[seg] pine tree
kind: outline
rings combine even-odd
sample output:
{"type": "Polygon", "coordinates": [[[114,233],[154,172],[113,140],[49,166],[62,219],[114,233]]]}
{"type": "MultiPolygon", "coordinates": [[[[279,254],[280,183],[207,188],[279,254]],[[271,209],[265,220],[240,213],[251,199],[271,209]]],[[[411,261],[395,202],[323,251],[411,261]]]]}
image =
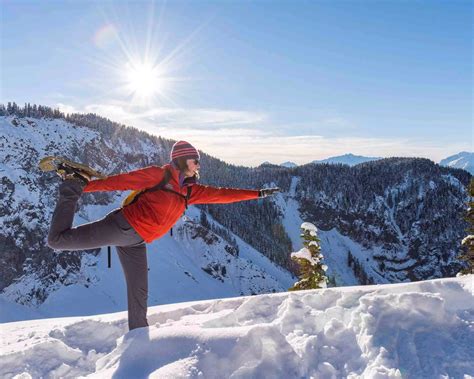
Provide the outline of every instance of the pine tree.
{"type": "Polygon", "coordinates": [[[326,288],[328,280],[325,273],[327,266],[322,263],[323,257],[320,250],[320,241],[317,235],[317,228],[311,223],[306,222],[301,225],[303,242],[304,247],[298,252],[291,254],[291,259],[297,262],[300,268],[299,280],[293,287],[289,288],[289,291],[303,290],[310,289],[326,288]]]}
{"type": "Polygon", "coordinates": [[[469,234],[462,241],[463,254],[458,257],[461,260],[467,261],[468,265],[460,271],[459,275],[463,275],[474,274],[474,178],[471,178],[469,189],[469,194],[468,207],[466,215],[464,219],[469,222],[469,226],[466,230],[469,234]]]}
{"type": "Polygon", "coordinates": [[[203,227],[208,228],[211,226],[208,220],[205,212],[201,209],[200,214],[200,223],[203,227]]]}

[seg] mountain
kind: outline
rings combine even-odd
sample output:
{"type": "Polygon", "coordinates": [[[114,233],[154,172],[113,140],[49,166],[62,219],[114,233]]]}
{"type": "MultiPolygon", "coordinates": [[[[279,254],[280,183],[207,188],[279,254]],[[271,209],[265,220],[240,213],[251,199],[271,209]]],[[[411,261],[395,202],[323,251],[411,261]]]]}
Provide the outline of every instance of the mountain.
{"type": "Polygon", "coordinates": [[[278,165],[272,163],[268,161],[264,161],[259,167],[274,167],[278,165]]]}
{"type": "Polygon", "coordinates": [[[366,162],[382,159],[383,158],[367,157],[354,155],[350,153],[340,156],[332,157],[322,160],[316,160],[311,162],[311,163],[318,164],[324,163],[335,164],[345,164],[351,166],[366,162]]]}
{"type": "MultiPolygon", "coordinates": [[[[233,204],[192,206],[187,212],[188,219],[176,225],[175,232],[149,245],[150,285],[150,305],[283,291],[294,283],[296,269],[288,256],[301,248],[300,226],[304,220],[317,225],[332,286],[413,281],[453,276],[461,269],[461,263],[456,259],[467,224],[460,215],[465,211],[470,174],[463,170],[440,166],[426,159],[414,158],[391,158],[355,165],[305,165],[290,169],[276,165],[249,168],[231,165],[202,152],[201,183],[215,186],[249,188],[279,186],[283,192],[270,198],[233,204]]],[[[46,107],[6,109],[0,106],[0,247],[0,300],[26,305],[48,317],[114,312],[125,308],[124,284],[120,266],[114,254],[112,269],[105,268],[105,249],[62,253],[52,251],[46,244],[46,237],[57,192],[59,178],[39,172],[35,165],[44,155],[61,155],[90,165],[104,173],[116,173],[167,162],[173,141],[153,136],[94,115],[64,115],[46,107]]],[[[81,199],[75,225],[98,219],[120,205],[125,194],[120,192],[85,194],[81,199]]]]}
{"type": "Polygon", "coordinates": [[[458,168],[463,169],[474,175],[474,152],[466,152],[464,151],[446,158],[439,162],[440,165],[454,168],[458,168]]]}
{"type": "Polygon", "coordinates": [[[293,168],[298,166],[297,164],[293,162],[287,161],[288,162],[281,163],[280,166],[289,168],[293,168]]]}
{"type": "Polygon", "coordinates": [[[279,165],[274,164],[268,161],[264,161],[259,167],[272,166],[277,166],[281,167],[290,168],[297,167],[297,164],[294,163],[289,161],[282,163],[279,165]]]}
{"type": "Polygon", "coordinates": [[[470,378],[474,376],[472,349],[474,345],[474,304],[472,300],[473,275],[463,277],[411,283],[312,290],[156,306],[149,309],[148,316],[150,326],[127,332],[127,312],[81,317],[37,320],[3,324],[0,342],[0,378],[71,378],[75,377],[118,378],[317,378],[470,378]]]}
{"type": "MultiPolygon", "coordinates": [[[[165,163],[173,142],[153,137],[133,129],[113,125],[93,116],[89,120],[100,121],[100,129],[82,126],[86,117],[78,116],[74,123],[61,118],[41,118],[0,116],[0,173],[1,187],[0,222],[1,226],[0,284],[1,296],[6,300],[34,307],[45,316],[57,315],[91,314],[98,311],[109,312],[125,309],[126,302],[124,281],[119,262],[114,253],[112,269],[104,268],[106,248],[89,251],[67,252],[55,252],[46,245],[47,231],[56,200],[59,178],[52,173],[46,174],[39,171],[37,165],[40,158],[49,155],[65,156],[90,165],[104,173],[123,172],[150,165],[152,162],[165,163]]],[[[150,305],[154,304],[282,291],[294,283],[292,275],[272,262],[247,243],[228,231],[210,216],[206,217],[206,228],[200,222],[203,218],[198,207],[191,207],[187,212],[188,221],[176,225],[173,236],[168,235],[148,246],[150,273],[150,305]]],[[[96,220],[119,206],[125,194],[118,192],[86,194],[80,200],[75,225],[96,220]]],[[[204,153],[203,164],[210,159],[204,153]]]]}

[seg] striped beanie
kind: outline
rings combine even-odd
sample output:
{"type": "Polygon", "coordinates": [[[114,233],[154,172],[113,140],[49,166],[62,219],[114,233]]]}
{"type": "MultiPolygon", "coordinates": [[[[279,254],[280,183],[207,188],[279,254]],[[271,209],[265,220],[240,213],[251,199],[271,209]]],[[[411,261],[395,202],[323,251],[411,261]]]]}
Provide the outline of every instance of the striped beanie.
{"type": "Polygon", "coordinates": [[[172,146],[170,157],[171,161],[175,161],[177,159],[182,157],[188,159],[200,159],[200,156],[198,151],[189,143],[185,141],[178,141],[172,146]]]}

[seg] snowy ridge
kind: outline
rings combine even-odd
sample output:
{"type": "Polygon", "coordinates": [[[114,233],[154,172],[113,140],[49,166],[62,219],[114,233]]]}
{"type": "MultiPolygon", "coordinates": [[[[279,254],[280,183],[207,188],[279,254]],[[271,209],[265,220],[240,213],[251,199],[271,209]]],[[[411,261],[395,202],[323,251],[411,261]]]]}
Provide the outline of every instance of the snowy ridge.
{"type": "Polygon", "coordinates": [[[292,292],[158,306],[149,309],[149,327],[126,333],[126,312],[89,317],[26,321],[0,325],[3,338],[0,343],[0,378],[10,378],[20,374],[22,378],[41,377],[48,378],[69,377],[109,378],[113,377],[156,378],[339,378],[343,377],[358,378],[468,378],[474,375],[472,348],[474,344],[474,276],[403,284],[337,288],[292,292]]]}
{"type": "MultiPolygon", "coordinates": [[[[374,246],[370,248],[365,247],[340,233],[336,228],[327,231],[319,229],[317,233],[321,241],[321,250],[324,256],[324,260],[328,267],[327,274],[334,281],[337,286],[358,285],[359,281],[348,264],[348,253],[350,252],[361,264],[365,272],[378,283],[389,283],[388,279],[377,270],[378,264],[377,258],[383,254],[381,246],[374,246]]],[[[294,176],[291,183],[290,190],[287,194],[279,194],[274,196],[273,200],[282,212],[283,216],[283,224],[285,229],[292,241],[294,252],[302,248],[301,227],[303,220],[299,211],[299,205],[295,197],[297,188],[300,178],[294,176]]],[[[406,249],[397,252],[405,257],[406,249]]],[[[379,199],[385,203],[381,196],[379,199]]]]}
{"type": "Polygon", "coordinates": [[[439,162],[440,165],[454,168],[458,168],[463,169],[469,172],[474,175],[474,152],[469,152],[464,151],[444,159],[439,162]]]}
{"type": "MultiPolygon", "coordinates": [[[[48,121],[43,119],[33,119],[29,118],[19,119],[12,117],[0,117],[0,152],[1,172],[2,176],[9,179],[3,181],[1,187],[10,208],[16,209],[18,211],[2,217],[3,224],[7,225],[15,219],[20,219],[23,226],[30,230],[35,229],[39,220],[37,216],[33,216],[31,210],[31,204],[36,204],[42,201],[43,196],[42,190],[36,181],[32,179],[32,170],[37,171],[36,164],[43,157],[47,155],[71,155],[74,150],[78,148],[78,143],[86,145],[99,143],[101,137],[98,133],[86,128],[75,127],[63,120],[48,121]],[[13,190],[9,188],[9,183],[13,183],[13,190]],[[14,191],[14,196],[6,196],[14,191]],[[67,134],[63,133],[66,128],[67,134]]],[[[17,245],[22,245],[23,236],[19,234],[16,238],[17,245]]]]}

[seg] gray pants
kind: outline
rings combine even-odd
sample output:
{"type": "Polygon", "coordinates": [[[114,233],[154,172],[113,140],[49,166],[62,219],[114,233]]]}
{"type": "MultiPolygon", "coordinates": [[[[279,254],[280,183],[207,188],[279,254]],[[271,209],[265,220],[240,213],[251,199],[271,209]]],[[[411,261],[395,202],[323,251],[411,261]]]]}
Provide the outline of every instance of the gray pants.
{"type": "Polygon", "coordinates": [[[51,248],[59,250],[74,250],[93,249],[112,245],[116,246],[118,254],[125,276],[127,287],[128,309],[128,321],[130,330],[140,327],[148,326],[146,315],[147,311],[148,285],[148,271],[146,249],[146,245],[143,240],[129,224],[119,209],[112,212],[100,220],[72,228],[73,220],[77,202],[83,191],[83,185],[77,180],[66,180],[59,186],[59,199],[53,214],[51,225],[48,237],[48,244],[51,248]]]}

